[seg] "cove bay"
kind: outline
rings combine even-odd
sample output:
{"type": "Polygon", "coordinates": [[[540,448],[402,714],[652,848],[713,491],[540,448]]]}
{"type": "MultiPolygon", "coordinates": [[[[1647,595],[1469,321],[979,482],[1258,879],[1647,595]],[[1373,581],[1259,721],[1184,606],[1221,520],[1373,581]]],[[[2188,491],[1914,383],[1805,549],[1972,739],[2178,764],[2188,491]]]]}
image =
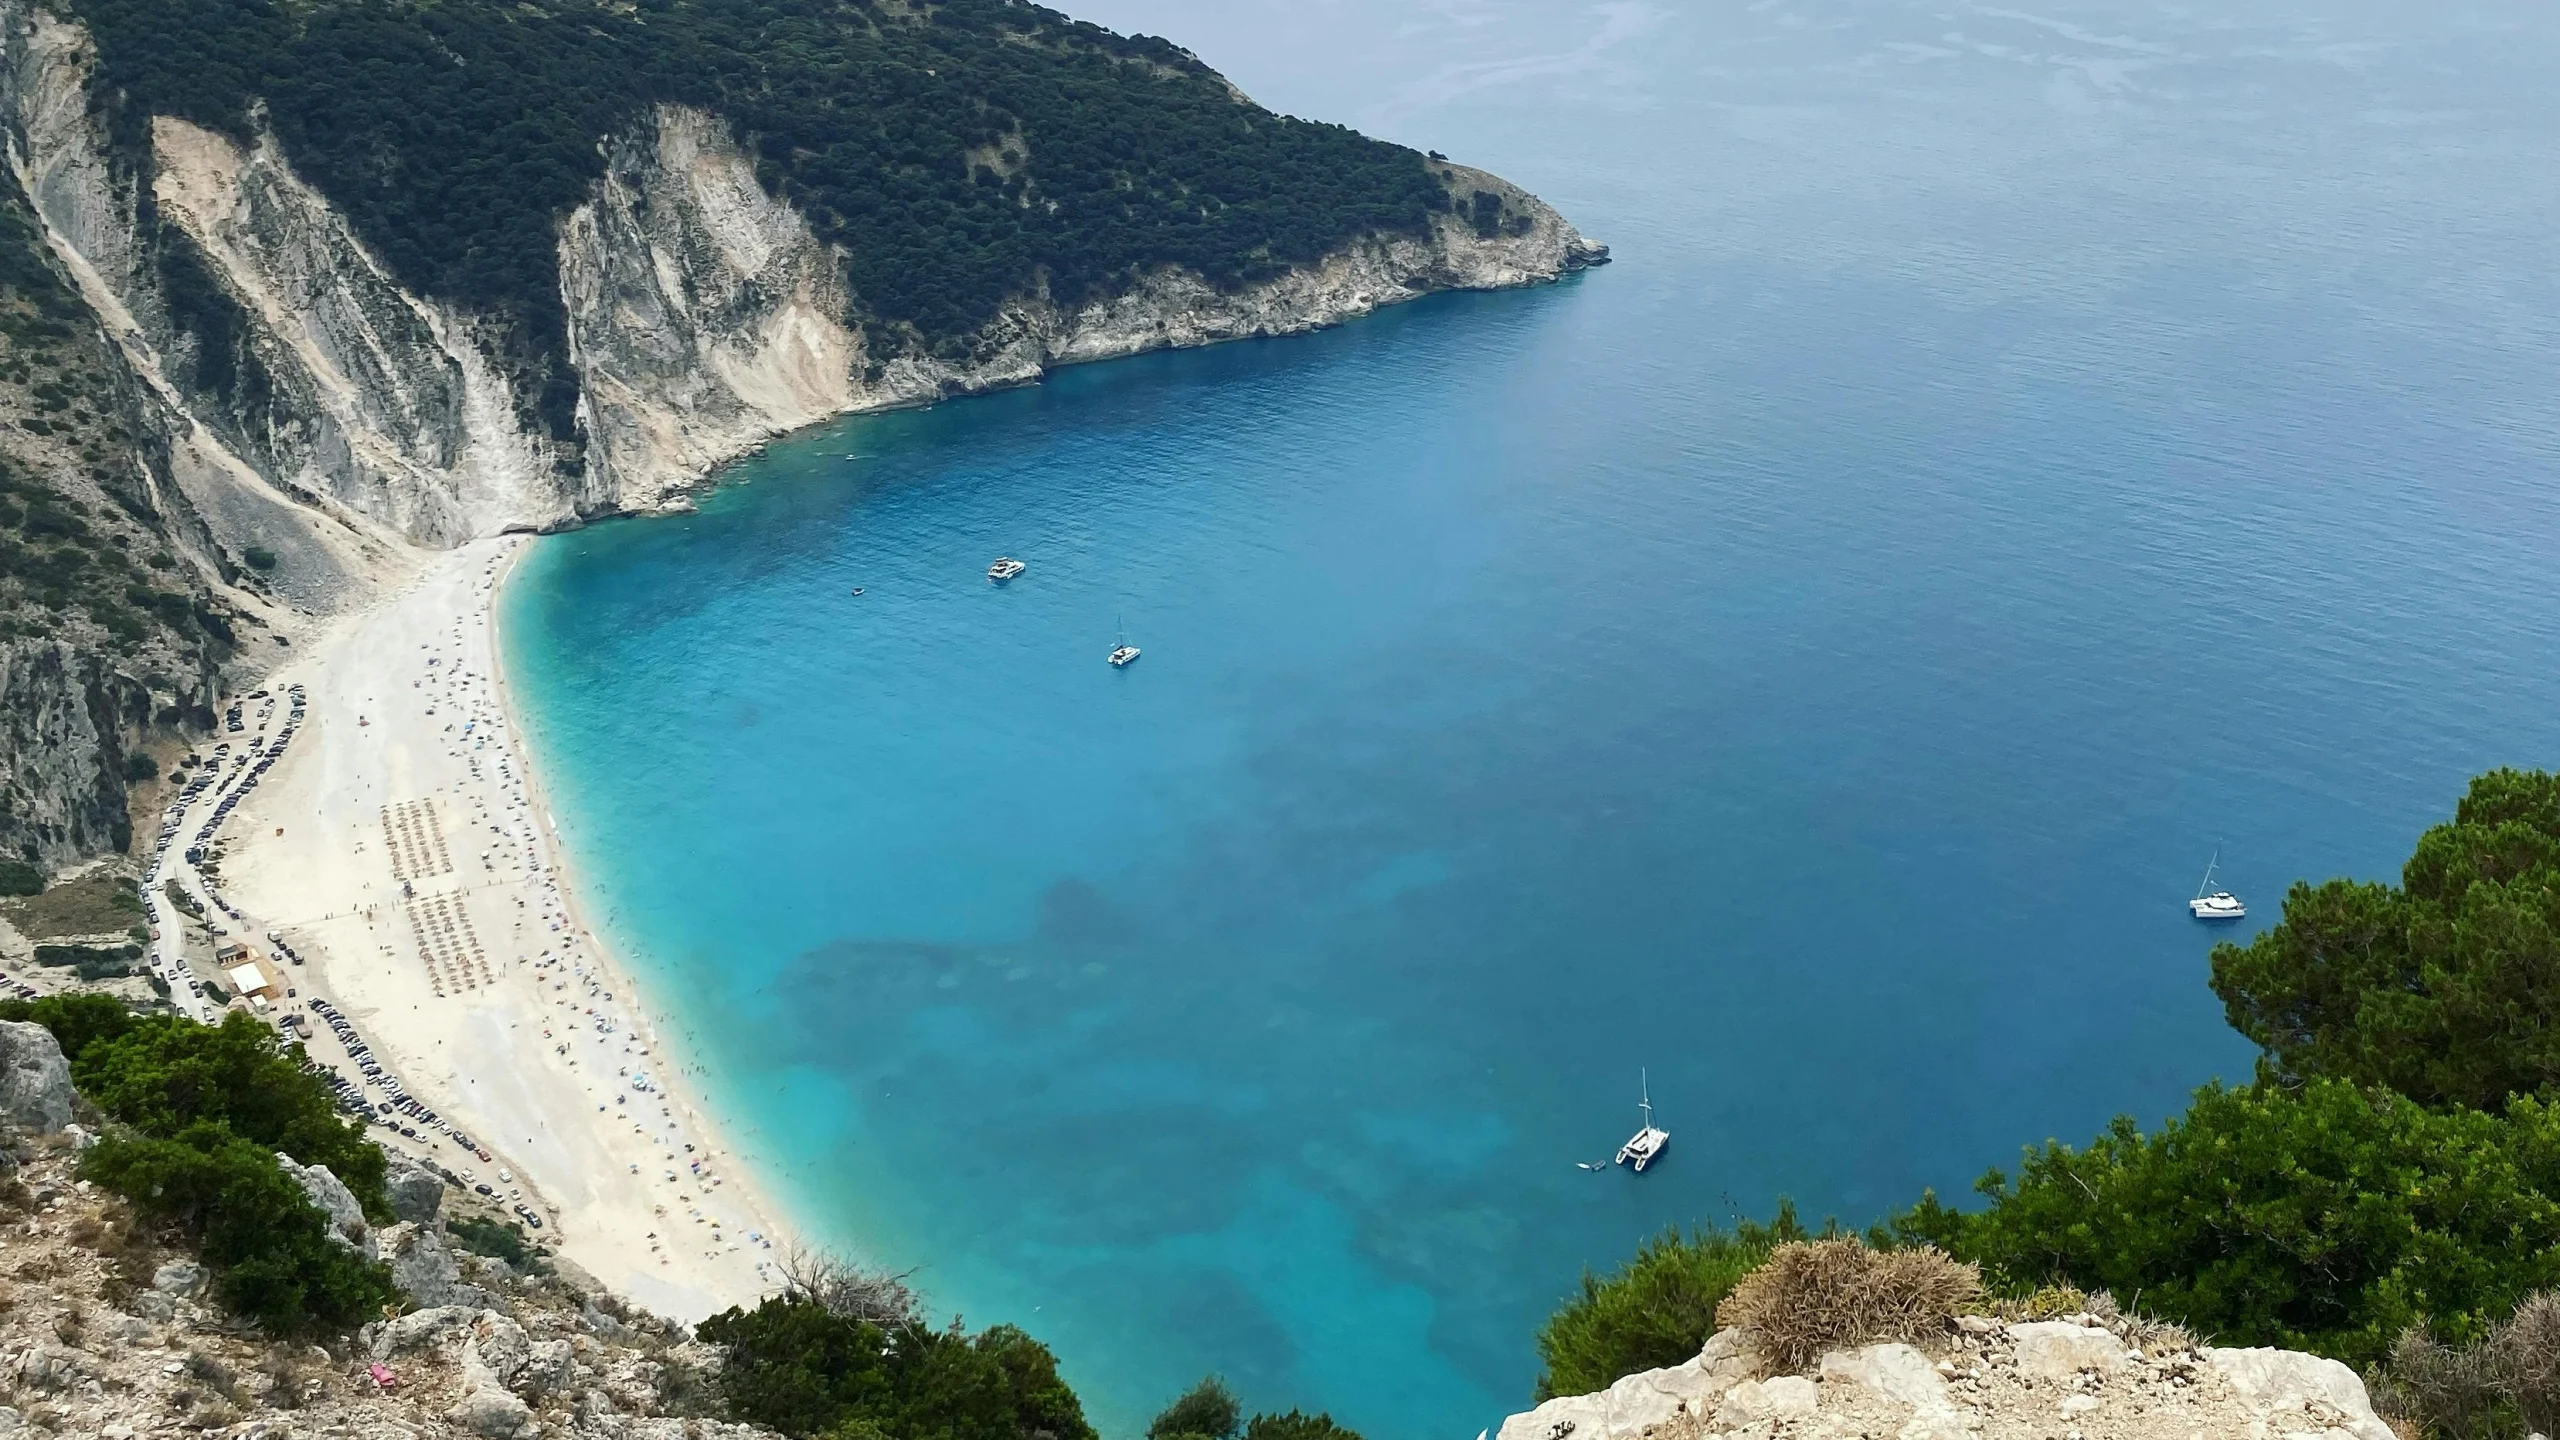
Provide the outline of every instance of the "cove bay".
{"type": "Polygon", "coordinates": [[[1536,1324],[1578,1281],[1665,1227],[1767,1215],[1781,1197],[1855,1226],[2126,1112],[2149,1123],[2250,1062],[2201,980],[2213,933],[2184,908],[2211,854],[2262,925],[2294,876],[2386,875],[2471,772],[2547,761],[2560,734],[2555,638],[2553,100],[2515,39],[2552,23],[2516,6],[2326,10],[2275,2],[2211,20],[2125,3],[2027,12],[1815,2],[1699,17],[1672,7],[1398,3],[1309,20],[1258,6],[1092,5],[1095,21],[1176,36],[1262,101],[1490,166],[1616,248],[1615,266],[1530,293],[1430,298],[1318,335],[1073,368],[1031,389],[843,422],[777,442],[685,517],[604,524],[537,543],[501,600],[507,667],[591,913],[690,1045],[739,1145],[813,1236],[914,1277],[939,1312],[1020,1325],[1051,1345],[1105,1434],[1126,1435],[1189,1381],[1216,1370],[1263,1408],[1323,1409],[1377,1440],[1466,1435],[1529,1400],[1536,1324]],[[1641,1070],[1672,1148],[1645,1176],[1585,1171],[1632,1131],[1641,1070]]]}

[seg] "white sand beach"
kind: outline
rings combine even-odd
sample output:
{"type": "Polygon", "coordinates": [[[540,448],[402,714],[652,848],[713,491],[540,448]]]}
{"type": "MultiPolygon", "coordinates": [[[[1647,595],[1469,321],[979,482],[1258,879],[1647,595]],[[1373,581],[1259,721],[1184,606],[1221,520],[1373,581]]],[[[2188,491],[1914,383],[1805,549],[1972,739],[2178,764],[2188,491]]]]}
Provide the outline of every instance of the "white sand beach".
{"type": "MultiPolygon", "coordinates": [[[[506,536],[433,557],[410,582],[323,633],[267,684],[307,686],[309,713],[302,732],[224,826],[223,895],[242,912],[252,937],[273,930],[308,962],[287,980],[334,1003],[413,1096],[491,1155],[484,1163],[444,1136],[425,1133],[406,1146],[548,1216],[545,1238],[616,1290],[661,1313],[689,1321],[771,1290],[769,1265],[784,1244],[770,1206],[682,1082],[689,1062],[582,920],[550,814],[519,743],[494,648],[492,595],[529,540],[506,536]]],[[[344,1063],[324,1026],[314,1054],[344,1063]]]]}

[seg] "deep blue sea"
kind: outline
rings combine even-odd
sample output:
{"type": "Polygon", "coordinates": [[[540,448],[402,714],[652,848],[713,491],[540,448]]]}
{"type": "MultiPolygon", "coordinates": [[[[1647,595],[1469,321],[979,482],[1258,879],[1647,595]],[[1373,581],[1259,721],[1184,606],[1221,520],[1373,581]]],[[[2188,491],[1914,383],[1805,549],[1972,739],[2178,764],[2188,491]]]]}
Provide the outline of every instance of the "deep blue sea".
{"type": "Polygon", "coordinates": [[[1262,101],[1482,163],[1538,191],[1619,253],[1616,265],[1552,289],[1432,299],[1320,335],[1074,369],[1033,390],[840,424],[778,445],[690,518],[609,524],[540,543],[505,600],[509,658],[595,910],[718,1069],[712,1091],[803,1219],[834,1244],[919,1274],[937,1309],[1042,1336],[1114,1440],[1201,1373],[1221,1371],[1254,1409],[1322,1408],[1376,1440],[1462,1440],[1529,1399],[1535,1324],[1577,1281],[1663,1227],[1799,1206],[1859,1223],[2127,1111],[2149,1124],[2250,1061],[2205,984],[2210,934],[2183,910],[2211,853],[2263,924],[2295,877],[2387,876],[2479,768],[2560,763],[2560,11],[2535,3],[1976,4],[1093,0],[1079,14],[1186,42],[1262,101]],[[1641,1068],[1673,1145],[1651,1174],[1582,1172],[1632,1131],[1641,1068]],[[1123,673],[1102,662],[1121,630],[1145,657],[1123,673]],[[982,577],[1000,553],[1031,567],[1003,590],[982,577]]]}

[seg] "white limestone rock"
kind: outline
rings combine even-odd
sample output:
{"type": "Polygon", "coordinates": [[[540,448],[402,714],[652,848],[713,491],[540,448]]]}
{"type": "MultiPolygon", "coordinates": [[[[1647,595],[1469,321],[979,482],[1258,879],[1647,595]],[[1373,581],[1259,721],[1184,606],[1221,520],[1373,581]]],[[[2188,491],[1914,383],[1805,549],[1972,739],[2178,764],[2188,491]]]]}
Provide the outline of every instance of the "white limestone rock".
{"type": "Polygon", "coordinates": [[[2208,1349],[2207,1363],[2263,1414],[2292,1409],[2310,1409],[2317,1419],[2336,1415],[2331,1427],[2346,1430],[2360,1440],[2394,1440],[2394,1433],[2372,1410],[2367,1390],[2352,1369],[2334,1359],[2269,1348],[2208,1349]]]}
{"type": "Polygon", "coordinates": [[[207,1281],[207,1272],[201,1264],[193,1260],[179,1259],[163,1264],[155,1270],[151,1284],[155,1291],[172,1296],[192,1296],[202,1291],[207,1281]]]}
{"type": "Polygon", "coordinates": [[[536,1429],[530,1407],[521,1399],[502,1388],[484,1386],[467,1392],[460,1402],[447,1413],[447,1419],[464,1429],[487,1440],[520,1440],[536,1429]]]}
{"type": "Polygon", "coordinates": [[[380,1256],[391,1263],[394,1282],[420,1308],[455,1306],[476,1310],[499,1308],[499,1297],[485,1288],[462,1282],[460,1264],[441,1235],[429,1226],[403,1223],[376,1232],[380,1256]]]}
{"type": "Polygon", "coordinates": [[[1507,1418],[1498,1440],[1602,1440],[1606,1437],[1632,1436],[1683,1413],[1696,1416],[1712,1413],[1720,1396],[1749,1373],[1736,1337],[1727,1331],[1711,1339],[1700,1355],[1682,1364],[1628,1376],[1599,1394],[1553,1399],[1528,1412],[1507,1418]]]}
{"type": "Polygon", "coordinates": [[[2020,1371],[2035,1379],[2066,1382],[2085,1371],[2108,1375],[2121,1367],[2127,1358],[2125,1346],[2107,1329],[2061,1322],[2029,1322],[2007,1326],[2007,1333],[2015,1348],[2015,1360],[2020,1371]]]}
{"type": "Polygon", "coordinates": [[[462,1343],[482,1311],[458,1306],[445,1306],[415,1311],[397,1318],[382,1326],[371,1342],[371,1353],[376,1360],[386,1360],[413,1350],[462,1343]]]}
{"type": "Polygon", "coordinates": [[[1818,1410],[1819,1390],[1815,1382],[1799,1376],[1781,1376],[1762,1381],[1745,1380],[1727,1390],[1713,1420],[1719,1428],[1734,1429],[1761,1423],[1809,1418],[1818,1410]]]}
{"type": "Polygon", "coordinates": [[[570,1341],[556,1339],[533,1342],[529,1347],[525,1361],[518,1369],[510,1388],[529,1399],[539,1399],[566,1391],[572,1385],[575,1369],[575,1359],[570,1341]]]}
{"type": "Polygon", "coordinates": [[[1908,1344],[1888,1343],[1826,1354],[1819,1371],[1823,1382],[1860,1385],[1882,1397],[1923,1410],[1945,1409],[1948,1403],[1946,1383],[1923,1353],[1908,1344]]]}

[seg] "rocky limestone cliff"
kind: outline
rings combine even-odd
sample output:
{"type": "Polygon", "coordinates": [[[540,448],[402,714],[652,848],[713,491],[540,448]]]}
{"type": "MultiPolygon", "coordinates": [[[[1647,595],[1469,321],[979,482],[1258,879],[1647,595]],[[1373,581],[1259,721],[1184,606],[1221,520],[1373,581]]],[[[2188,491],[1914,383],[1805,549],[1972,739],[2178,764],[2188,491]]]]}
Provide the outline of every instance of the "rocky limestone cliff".
{"type": "MultiPolygon", "coordinates": [[[[1607,258],[1545,204],[1488,174],[1437,164],[1453,193],[1498,195],[1504,224],[1487,237],[1458,215],[1437,215],[1430,237],[1377,236],[1265,283],[1226,292],[1172,266],[1143,277],[1123,293],[1071,310],[1037,294],[1020,297],[966,342],[872,353],[832,256],[797,212],[765,191],[724,119],[666,106],[643,131],[610,142],[605,179],[558,227],[558,263],[583,435],[566,442],[538,432],[535,403],[497,357],[492,323],[404,291],[270,138],[247,148],[178,119],[155,117],[145,176],[119,165],[88,92],[97,61],[87,35],[26,0],[0,0],[0,108],[16,166],[52,239],[136,362],[198,425],[215,467],[244,489],[282,495],[414,546],[443,547],[475,535],[657,507],[762,439],[842,413],[911,405],[1035,381],[1053,366],[1327,326],[1436,290],[1539,284],[1607,258]],[[203,365],[208,313],[239,333],[237,364],[203,365]],[[200,272],[218,295],[178,294],[171,280],[200,272]],[[212,383],[247,366],[257,386],[212,383]]],[[[344,554],[303,556],[305,566],[348,568],[344,554]]]]}
{"type": "Polygon", "coordinates": [[[631,1307],[565,1261],[524,1269],[459,1249],[437,1214],[449,1188],[418,1164],[394,1155],[390,1189],[399,1223],[372,1230],[343,1186],[324,1167],[287,1166],[347,1245],[386,1258],[416,1308],[342,1336],[264,1337],[211,1304],[206,1267],[137,1221],[124,1201],[76,1178],[76,1158],[91,1136],[69,1122],[77,1102],[57,1043],[41,1026],[0,1021],[0,1221],[5,1219],[7,1267],[0,1274],[0,1436],[38,1434],[124,1440],[147,1435],[212,1434],[268,1440],[329,1436],[374,1440],[531,1440],[542,1435],[600,1440],[774,1440],[770,1432],[713,1418],[721,1354],[677,1325],[631,1307]]]}
{"type": "Polygon", "coordinates": [[[1718,1331],[1698,1357],[1681,1365],[1631,1375],[1598,1394],[1557,1398],[1503,1422],[1497,1440],[2029,1440],[2396,1440],[2395,1431],[2375,1415],[2361,1379],[2338,1361],[2287,1350],[2198,1347],[2181,1332],[2118,1317],[2083,1314],[2048,1321],[2004,1323],[1982,1316],[1963,1316],[1942,1340],[1927,1347],[1882,1343],[1829,1353],[1811,1375],[1765,1375],[1754,1362],[1747,1332],[1718,1331]]]}
{"type": "Polygon", "coordinates": [[[281,653],[264,631],[274,611],[273,599],[221,544],[189,493],[188,474],[201,462],[186,440],[191,425],[169,399],[137,376],[85,297],[88,289],[53,250],[25,190],[0,180],[0,855],[57,866],[127,844],[133,777],[158,769],[144,749],[209,723],[229,672],[254,672],[243,650],[281,653]]]}
{"type": "MultiPolygon", "coordinates": [[[[1136,278],[1120,293],[1070,308],[1039,292],[1018,296],[975,334],[929,346],[906,330],[869,325],[844,289],[842,257],[818,243],[801,215],[767,191],[723,118],[673,106],[607,144],[605,177],[557,226],[557,260],[579,434],[552,435],[538,415],[559,411],[510,365],[502,322],[406,291],[261,127],[247,145],[168,115],[150,118],[147,153],[117,150],[94,81],[99,62],[90,35],[33,0],[0,0],[0,141],[36,236],[87,312],[80,328],[121,394],[114,445],[148,541],[183,565],[191,596],[286,638],[412,574],[422,552],[505,530],[562,528],[599,516],[681,506],[683,493],[766,438],[844,413],[904,406],[1034,382],[1054,366],[1329,326],[1429,292],[1542,284],[1608,258],[1537,198],[1479,170],[1433,162],[1458,206],[1421,235],[1375,235],[1271,280],[1228,291],[1170,265],[1136,278]]],[[[96,637],[74,633],[31,645],[0,632],[0,844],[58,864],[126,844],[124,755],[250,682],[284,653],[263,638],[135,660],[104,659],[96,637]]]]}

